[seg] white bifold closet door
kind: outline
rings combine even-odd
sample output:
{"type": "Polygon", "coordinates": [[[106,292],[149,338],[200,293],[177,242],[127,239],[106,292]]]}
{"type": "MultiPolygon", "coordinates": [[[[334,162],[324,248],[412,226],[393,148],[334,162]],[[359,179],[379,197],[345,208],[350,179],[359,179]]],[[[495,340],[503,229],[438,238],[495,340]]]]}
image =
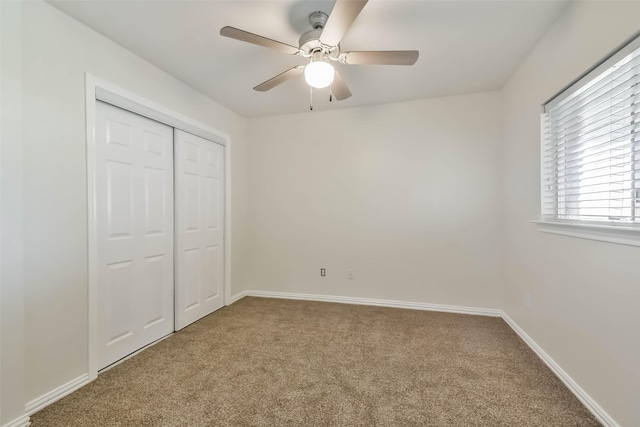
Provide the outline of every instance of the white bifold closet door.
{"type": "Polygon", "coordinates": [[[174,134],[175,158],[176,224],[176,300],[175,329],[178,330],[216,310],[223,307],[224,262],[224,152],[223,146],[180,130],[175,129],[174,134]]]}
{"type": "Polygon", "coordinates": [[[98,368],[101,369],[174,331],[174,283],[173,222],[174,212],[173,189],[173,128],[102,102],[97,102],[95,137],[96,204],[98,253],[98,368]]]}

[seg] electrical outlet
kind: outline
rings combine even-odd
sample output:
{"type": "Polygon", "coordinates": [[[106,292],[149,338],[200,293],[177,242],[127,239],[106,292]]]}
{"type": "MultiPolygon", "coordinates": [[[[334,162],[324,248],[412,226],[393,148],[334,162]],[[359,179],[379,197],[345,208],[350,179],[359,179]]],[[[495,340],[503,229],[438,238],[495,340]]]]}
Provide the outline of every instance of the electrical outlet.
{"type": "Polygon", "coordinates": [[[354,269],[348,269],[347,274],[347,279],[355,279],[355,273],[354,269]]]}
{"type": "Polygon", "coordinates": [[[321,277],[325,277],[326,275],[326,270],[325,268],[321,268],[320,271],[321,277]]]}

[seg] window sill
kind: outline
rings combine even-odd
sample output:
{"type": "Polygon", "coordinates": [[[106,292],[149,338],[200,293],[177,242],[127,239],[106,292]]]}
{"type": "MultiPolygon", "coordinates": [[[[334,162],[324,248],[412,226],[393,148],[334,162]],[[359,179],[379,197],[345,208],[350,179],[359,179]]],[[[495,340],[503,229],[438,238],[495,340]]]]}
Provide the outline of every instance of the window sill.
{"type": "Polygon", "coordinates": [[[559,222],[544,220],[532,220],[531,222],[536,223],[540,232],[548,233],[591,240],[601,241],[618,244],[640,247],[640,227],[630,226],[586,223],[564,222],[559,222]]]}

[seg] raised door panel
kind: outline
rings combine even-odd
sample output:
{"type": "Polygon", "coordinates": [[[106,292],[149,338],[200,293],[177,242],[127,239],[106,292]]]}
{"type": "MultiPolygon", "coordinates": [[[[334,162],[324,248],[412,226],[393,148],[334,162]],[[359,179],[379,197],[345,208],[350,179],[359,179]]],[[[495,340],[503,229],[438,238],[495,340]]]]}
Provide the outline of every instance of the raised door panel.
{"type": "Polygon", "coordinates": [[[184,303],[184,311],[188,311],[193,310],[199,306],[200,302],[199,294],[200,284],[200,252],[199,248],[192,248],[183,251],[183,281],[185,294],[184,303]]]}
{"type": "Polygon", "coordinates": [[[207,230],[214,231],[220,229],[221,219],[221,199],[222,187],[220,178],[207,177],[205,179],[206,196],[205,219],[206,223],[205,226],[207,230]]]}
{"type": "Polygon", "coordinates": [[[209,301],[215,298],[219,297],[221,289],[224,287],[222,282],[223,278],[220,273],[223,271],[221,252],[221,246],[217,245],[213,245],[206,248],[206,258],[204,267],[205,271],[205,285],[203,289],[205,293],[204,296],[205,301],[209,301]]]}
{"type": "Polygon", "coordinates": [[[171,230],[165,230],[166,219],[164,217],[166,201],[165,196],[167,192],[164,175],[165,171],[161,169],[145,167],[144,172],[144,190],[145,210],[144,214],[145,218],[145,236],[161,235],[167,232],[171,233],[171,230]]]}
{"type": "Polygon", "coordinates": [[[106,342],[107,346],[112,345],[118,341],[128,338],[133,334],[132,309],[131,298],[130,294],[133,288],[134,277],[133,268],[133,260],[128,260],[107,265],[106,284],[104,295],[104,304],[106,312],[106,342]]]}
{"type": "Polygon", "coordinates": [[[163,321],[165,314],[165,305],[163,289],[165,269],[166,254],[156,256],[146,257],[144,267],[145,270],[144,275],[145,281],[143,291],[145,296],[144,300],[145,304],[144,309],[144,324],[143,328],[147,329],[163,321]]]}
{"type": "Polygon", "coordinates": [[[107,160],[106,165],[106,183],[107,203],[106,208],[108,236],[109,239],[132,238],[132,206],[133,202],[132,185],[132,165],[129,163],[116,162],[107,160]]]}
{"type": "Polygon", "coordinates": [[[200,198],[200,181],[198,173],[184,172],[182,176],[182,186],[181,190],[184,196],[184,204],[179,208],[184,215],[184,233],[197,233],[200,229],[200,211],[199,206],[201,201],[200,198]]]}

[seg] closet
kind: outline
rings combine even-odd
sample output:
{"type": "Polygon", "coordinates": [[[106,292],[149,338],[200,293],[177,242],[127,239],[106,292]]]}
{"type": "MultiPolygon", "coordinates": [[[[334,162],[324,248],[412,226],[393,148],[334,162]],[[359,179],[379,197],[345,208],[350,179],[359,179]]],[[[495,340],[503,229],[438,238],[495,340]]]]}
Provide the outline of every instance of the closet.
{"type": "Polygon", "coordinates": [[[165,336],[184,327],[223,306],[224,264],[224,146],[98,100],[95,112],[95,203],[97,251],[97,368],[102,369],[165,336]]]}

